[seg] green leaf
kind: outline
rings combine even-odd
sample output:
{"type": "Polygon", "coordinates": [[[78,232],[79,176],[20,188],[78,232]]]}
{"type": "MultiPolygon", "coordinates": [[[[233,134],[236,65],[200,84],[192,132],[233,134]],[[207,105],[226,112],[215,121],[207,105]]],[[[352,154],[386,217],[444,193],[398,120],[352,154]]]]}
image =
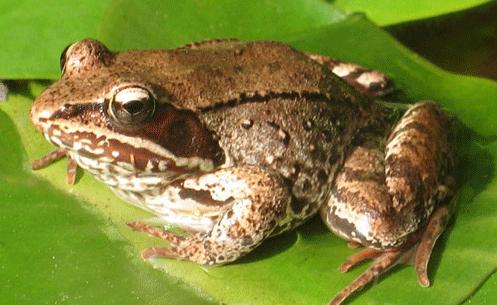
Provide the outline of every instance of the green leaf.
{"type": "Polygon", "coordinates": [[[497,270],[494,270],[494,271],[490,276],[486,282],[482,285],[476,293],[475,295],[471,296],[471,298],[464,304],[493,304],[488,300],[490,300],[494,299],[494,295],[497,290],[497,270]]]}
{"type": "Polygon", "coordinates": [[[363,12],[373,21],[377,24],[383,26],[394,24],[446,14],[471,8],[483,4],[492,2],[492,0],[441,0],[437,1],[425,0],[412,1],[406,0],[378,0],[374,1],[362,0],[329,0],[337,7],[349,13],[356,12],[363,12]]]}
{"type": "MultiPolygon", "coordinates": [[[[497,85],[493,82],[450,74],[421,59],[363,18],[355,16],[326,21],[317,17],[317,21],[299,15],[321,16],[332,12],[323,13],[321,9],[333,10],[332,6],[320,7],[320,12],[304,9],[281,15],[275,23],[253,22],[249,20],[267,20],[271,14],[291,9],[271,6],[269,1],[257,1],[258,8],[247,18],[232,11],[247,9],[244,5],[204,6],[204,2],[191,0],[171,7],[150,0],[145,9],[128,1],[116,1],[106,15],[101,34],[112,47],[154,47],[179,45],[192,38],[228,37],[236,34],[244,38],[268,38],[288,41],[299,48],[356,62],[385,71],[405,93],[405,102],[429,98],[438,101],[459,120],[460,134],[458,141],[461,163],[458,173],[461,183],[458,200],[458,212],[452,225],[437,246],[431,265],[432,288],[419,288],[412,267],[396,268],[376,284],[353,298],[349,304],[458,304],[468,298],[497,268],[495,235],[497,231],[496,178],[495,163],[497,152],[494,104],[497,97],[497,85]],[[163,19],[167,7],[169,18],[163,19]]],[[[29,172],[29,162],[50,150],[50,146],[31,126],[28,116],[31,98],[14,94],[0,107],[15,125],[0,117],[0,130],[18,130],[24,151],[16,144],[15,134],[2,140],[2,156],[6,154],[8,162],[0,165],[0,188],[1,207],[11,212],[0,213],[0,230],[10,230],[0,234],[2,256],[8,248],[23,249],[23,252],[11,254],[0,265],[11,270],[7,273],[13,281],[23,263],[29,261],[33,267],[48,271],[32,281],[26,276],[11,288],[20,296],[30,290],[42,290],[51,270],[42,259],[29,260],[30,256],[57,244],[64,248],[56,253],[61,258],[74,260],[74,240],[93,234],[104,238],[99,242],[85,242],[77,248],[86,262],[74,264],[80,269],[104,271],[94,278],[105,278],[110,285],[90,288],[80,301],[95,301],[90,292],[101,295],[114,284],[125,290],[136,284],[150,287],[140,297],[166,292],[169,288],[155,288],[176,278],[226,304],[324,304],[338,291],[353,280],[367,265],[360,266],[347,274],[339,274],[337,266],[355,250],[348,249],[343,241],[329,233],[317,218],[294,231],[264,243],[252,253],[235,263],[223,267],[205,268],[191,263],[165,259],[153,260],[153,265],[165,271],[160,278],[144,276],[151,271],[138,259],[140,249],[161,243],[131,230],[124,224],[128,221],[148,217],[145,213],[118,199],[100,183],[85,173],[75,186],[65,186],[65,163],[61,162],[33,174],[29,172]],[[51,197],[44,193],[53,191],[40,177],[57,189],[53,196],[60,196],[64,202],[50,203],[53,208],[71,209],[71,216],[51,216],[41,224],[31,220],[37,215],[42,215],[51,197]],[[49,232],[38,239],[23,235],[16,239],[10,228],[18,222],[22,229],[31,228],[32,232],[49,232]],[[66,202],[67,193],[76,196],[81,202],[66,202]],[[113,254],[117,257],[112,266],[102,265],[113,254]],[[67,239],[52,234],[69,231],[67,239]],[[103,250],[102,240],[112,249],[103,250]],[[81,226],[82,218],[87,220],[87,225],[81,226]],[[21,198],[15,194],[30,194],[21,198]],[[123,272],[129,268],[134,272],[123,272]]],[[[54,303],[48,296],[66,283],[55,281],[46,294],[38,294],[40,303],[54,303]]],[[[75,278],[74,283],[83,283],[90,274],[74,271],[62,278],[75,278]]],[[[151,299],[135,300],[130,298],[128,304],[148,303],[151,299]]],[[[497,296],[493,294],[485,298],[488,303],[497,303],[497,296]]],[[[69,285],[64,290],[74,293],[75,287],[69,285]]],[[[301,1],[319,8],[315,1],[301,1]]],[[[191,297],[192,293],[187,291],[184,298],[191,297]]],[[[0,300],[5,293],[0,289],[0,300]]],[[[14,92],[27,92],[14,88],[14,92]]]]}
{"type": "Polygon", "coordinates": [[[194,41],[214,38],[265,39],[281,38],[293,33],[304,31],[338,21],[342,20],[346,17],[342,12],[321,1],[297,0],[292,1],[278,0],[239,1],[221,0],[205,0],[201,1],[191,0],[178,1],[170,0],[164,1],[148,0],[140,2],[122,0],[114,1],[105,18],[98,36],[113,49],[144,48],[156,48],[175,47],[194,41]],[[128,18],[132,13],[136,18],[128,18]]]}
{"type": "Polygon", "coordinates": [[[62,50],[72,42],[88,37],[96,37],[97,27],[101,20],[104,10],[111,0],[92,0],[80,1],[46,0],[42,1],[30,0],[22,0],[16,1],[0,0],[0,79],[55,79],[60,76],[59,59],[62,50]]]}

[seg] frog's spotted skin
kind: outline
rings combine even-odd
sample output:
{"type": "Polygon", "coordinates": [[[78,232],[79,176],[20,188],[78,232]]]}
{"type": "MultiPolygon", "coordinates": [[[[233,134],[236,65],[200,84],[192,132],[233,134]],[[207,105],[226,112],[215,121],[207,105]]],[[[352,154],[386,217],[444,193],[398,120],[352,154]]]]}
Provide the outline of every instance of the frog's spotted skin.
{"type": "Polygon", "coordinates": [[[61,56],[63,76],[38,97],[31,110],[31,119],[50,142],[59,147],[56,152],[32,165],[38,168],[66,155],[70,158],[67,182],[74,182],[76,163],[106,184],[119,196],[157,215],[165,222],[185,229],[189,234],[182,236],[137,222],[130,223],[131,227],[171,242],[168,248],[151,247],[143,252],[143,257],[166,256],[211,265],[229,263],[249,252],[266,239],[301,224],[319,211],[330,229],[347,239],[358,242],[369,248],[348,259],[342,267],[344,271],[365,258],[376,258],[370,269],[340,293],[330,304],[339,304],[349,295],[373,280],[379,274],[397,263],[416,245],[416,268],[421,285],[427,286],[426,265],[433,245],[450,215],[448,207],[439,205],[452,188],[449,177],[450,150],[446,149],[446,126],[443,114],[434,104],[420,104],[409,110],[388,138],[386,148],[381,144],[391,127],[384,110],[369,99],[391,93],[391,84],[384,74],[351,64],[341,63],[323,56],[303,53],[279,42],[242,42],[234,40],[219,40],[197,43],[171,50],[135,50],[113,53],[98,41],[87,39],[71,45],[61,56]]]}

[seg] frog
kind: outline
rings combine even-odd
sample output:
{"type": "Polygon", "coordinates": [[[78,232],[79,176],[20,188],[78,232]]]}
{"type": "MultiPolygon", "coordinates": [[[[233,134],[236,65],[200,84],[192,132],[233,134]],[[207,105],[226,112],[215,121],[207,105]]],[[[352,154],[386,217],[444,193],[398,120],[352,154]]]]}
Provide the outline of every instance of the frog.
{"type": "Polygon", "coordinates": [[[234,262],[255,249],[265,240],[296,228],[318,214],[329,229],[353,246],[364,246],[362,250],[346,259],[339,269],[344,272],[366,259],[373,259],[372,265],[352,283],[339,292],[329,303],[337,305],[399,263],[413,261],[420,285],[429,286],[427,267],[434,244],[445,228],[454,210],[450,200],[454,189],[452,170],[454,155],[450,140],[450,125],[446,114],[436,103],[428,101],[408,105],[400,117],[392,116],[392,108],[378,100],[392,92],[393,82],[381,72],[296,49],[284,43],[273,41],[241,41],[234,39],[217,39],[192,43],[172,49],[132,50],[112,52],[102,43],[93,39],[85,39],[72,44],[63,51],[60,63],[62,76],[35,99],[30,112],[32,122],[57,149],[32,164],[33,169],[39,169],[64,157],[68,159],[67,182],[73,185],[79,166],[109,187],[117,196],[157,216],[164,225],[152,225],[142,221],[129,221],[130,228],[169,242],[169,247],[151,247],[142,251],[143,259],[162,257],[191,261],[201,265],[221,265],[234,262]],[[180,228],[184,234],[168,230],[171,226],[180,228]]]}

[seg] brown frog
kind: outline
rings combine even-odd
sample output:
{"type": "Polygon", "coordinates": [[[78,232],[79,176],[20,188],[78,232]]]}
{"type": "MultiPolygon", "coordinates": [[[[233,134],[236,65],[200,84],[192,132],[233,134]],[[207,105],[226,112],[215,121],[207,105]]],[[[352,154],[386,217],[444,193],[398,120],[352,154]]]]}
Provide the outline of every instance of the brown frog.
{"type": "Polygon", "coordinates": [[[70,45],[61,56],[62,78],[47,89],[36,99],[31,111],[32,121],[58,150],[33,163],[33,168],[39,168],[65,156],[69,159],[68,182],[73,183],[77,166],[82,167],[107,185],[120,197],[159,216],[167,224],[180,227],[190,233],[185,236],[140,222],[129,223],[132,228],[169,241],[171,246],[148,248],[143,253],[144,258],[160,256],[189,260],[200,264],[213,265],[229,263],[251,251],[266,239],[296,227],[319,212],[328,227],[343,238],[367,248],[348,259],[340,268],[344,271],[366,258],[375,258],[372,266],[354,282],[338,294],[329,304],[338,304],[394,265],[414,256],[420,284],[429,285],[426,268],[433,245],[443,230],[451,212],[451,206],[444,204],[452,189],[450,172],[452,155],[448,139],[448,120],[436,104],[429,102],[412,105],[397,123],[391,122],[387,109],[372,99],[387,93],[391,87],[386,77],[381,73],[316,55],[303,53],[279,42],[243,42],[232,40],[216,40],[197,43],[171,50],[135,50],[113,53],[98,41],[87,39],[70,45]]]}

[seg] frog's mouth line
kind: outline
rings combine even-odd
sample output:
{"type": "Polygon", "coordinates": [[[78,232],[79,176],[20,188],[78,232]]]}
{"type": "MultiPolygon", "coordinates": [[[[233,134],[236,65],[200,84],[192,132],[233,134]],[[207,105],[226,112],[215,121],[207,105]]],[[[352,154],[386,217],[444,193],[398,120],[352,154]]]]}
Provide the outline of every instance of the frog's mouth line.
{"type": "Polygon", "coordinates": [[[75,154],[81,155],[87,158],[94,159],[104,162],[125,165],[134,171],[159,172],[171,171],[179,173],[189,173],[198,171],[205,172],[212,170],[214,166],[212,160],[203,159],[196,157],[185,158],[179,157],[179,158],[153,142],[140,138],[129,137],[97,128],[92,129],[92,132],[88,132],[88,126],[84,130],[73,125],[63,125],[51,124],[42,126],[43,133],[48,141],[55,145],[68,150],[75,154]]]}

